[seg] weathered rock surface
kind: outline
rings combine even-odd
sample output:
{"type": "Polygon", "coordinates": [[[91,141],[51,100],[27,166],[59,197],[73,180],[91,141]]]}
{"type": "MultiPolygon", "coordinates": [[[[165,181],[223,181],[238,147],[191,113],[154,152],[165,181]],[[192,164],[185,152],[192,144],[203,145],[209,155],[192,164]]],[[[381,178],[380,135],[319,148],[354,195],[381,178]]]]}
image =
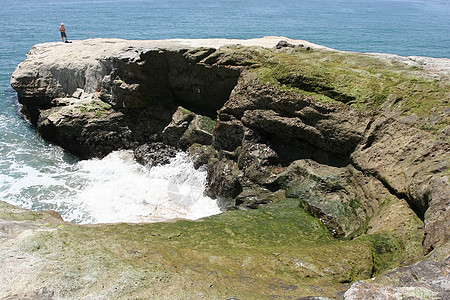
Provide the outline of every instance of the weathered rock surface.
{"type": "Polygon", "coordinates": [[[171,158],[175,157],[178,151],[176,148],[160,142],[156,142],[152,143],[148,143],[138,146],[134,151],[134,156],[137,162],[143,165],[151,167],[153,166],[162,165],[169,163],[171,158]]]}
{"type": "MultiPolygon", "coordinates": [[[[340,283],[348,283],[360,276],[367,278],[389,268],[412,263],[427,253],[442,253],[448,243],[450,192],[448,179],[450,119],[450,60],[414,57],[406,58],[393,55],[344,53],[306,42],[275,37],[251,40],[178,40],[156,41],[88,40],[67,44],[55,43],[36,45],[12,75],[11,82],[27,115],[43,137],[84,158],[105,155],[117,149],[134,149],[138,159],[149,164],[165,163],[176,149],[189,150],[196,167],[205,167],[208,172],[207,195],[218,199],[223,208],[252,209],[274,205],[286,198],[294,199],[327,227],[334,237],[358,238],[375,244],[375,257],[364,256],[363,260],[373,260],[372,271],[351,269],[359,276],[346,277],[339,271],[332,271],[340,283]]],[[[374,287],[358,282],[344,296],[355,297],[374,287]]],[[[302,262],[295,264],[315,275],[329,272],[302,262]]],[[[445,291],[429,287],[435,296],[445,291]]],[[[385,295],[399,295],[394,288],[385,295]]],[[[280,282],[279,287],[289,290],[290,286],[280,282]]],[[[307,295],[333,295],[319,292],[307,295]]]]}
{"type": "MultiPolygon", "coordinates": [[[[244,73],[231,95],[229,100],[219,112],[219,120],[226,120],[231,117],[240,120],[245,127],[255,129],[275,144],[280,144],[284,146],[295,145],[301,143],[311,144],[310,149],[299,149],[299,152],[319,149],[333,154],[344,155],[350,154],[362,138],[363,133],[370,119],[366,113],[353,110],[347,107],[329,103],[318,103],[312,96],[304,96],[291,92],[281,91],[275,87],[260,83],[255,74],[244,73]]],[[[315,154],[303,153],[294,153],[290,155],[300,157],[315,154]]],[[[215,138],[219,138],[219,133],[215,133],[215,138]]]]}
{"type": "Polygon", "coordinates": [[[215,299],[288,299],[322,295],[331,298],[346,291],[349,282],[371,277],[376,269],[391,261],[396,254],[390,242],[392,234],[380,236],[378,242],[361,237],[346,241],[334,239],[322,223],[302,209],[298,199],[283,199],[272,205],[249,211],[235,210],[195,222],[179,220],[175,222],[144,224],[102,224],[82,226],[65,222],[53,212],[33,212],[0,202],[0,299],[194,299],[198,298],[215,299]]]}
{"type": "Polygon", "coordinates": [[[439,138],[430,133],[402,123],[402,119],[391,112],[387,112],[371,124],[364,140],[352,155],[352,159],[356,167],[373,175],[400,197],[406,198],[421,218],[425,218],[426,222],[424,245],[428,253],[432,250],[435,244],[444,244],[448,239],[448,234],[444,233],[445,228],[450,228],[450,217],[449,213],[450,203],[450,193],[448,177],[445,173],[448,168],[449,145],[448,140],[439,138]]]}
{"type": "Polygon", "coordinates": [[[183,149],[186,149],[193,144],[211,145],[212,139],[212,131],[215,125],[215,121],[208,117],[196,114],[182,107],[178,107],[177,111],[173,114],[171,123],[165,127],[161,133],[161,138],[164,143],[183,149]]]}
{"type": "Polygon", "coordinates": [[[448,299],[450,294],[450,257],[441,263],[436,261],[428,260],[421,261],[409,266],[398,268],[388,273],[373,280],[355,282],[344,295],[344,300],[375,299],[448,299]]]}

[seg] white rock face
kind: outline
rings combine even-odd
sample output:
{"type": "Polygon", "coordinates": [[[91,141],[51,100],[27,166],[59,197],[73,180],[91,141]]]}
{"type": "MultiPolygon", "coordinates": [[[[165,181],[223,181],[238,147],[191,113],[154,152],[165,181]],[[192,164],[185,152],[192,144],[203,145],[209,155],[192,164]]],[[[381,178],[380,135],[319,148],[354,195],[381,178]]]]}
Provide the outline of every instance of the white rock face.
{"type": "Polygon", "coordinates": [[[74,93],[78,87],[91,94],[97,90],[102,80],[109,72],[111,67],[107,62],[114,57],[132,62],[140,60],[140,54],[160,49],[171,50],[202,47],[217,48],[228,45],[258,46],[272,48],[282,39],[292,44],[299,44],[316,49],[332,49],[301,40],[293,40],[283,37],[265,37],[256,39],[241,40],[233,39],[194,39],[152,40],[93,39],[77,41],[71,43],[49,43],[37,44],[28,52],[26,61],[20,63],[12,76],[11,83],[14,87],[21,84],[17,81],[21,78],[29,78],[30,82],[34,80],[39,80],[38,86],[46,89],[46,94],[52,94],[56,97],[74,93]],[[47,85],[49,80],[51,84],[47,85]]]}
{"type": "MultiPolygon", "coordinates": [[[[18,81],[22,78],[28,78],[29,85],[33,84],[41,88],[41,92],[56,97],[73,94],[79,87],[87,93],[94,93],[98,88],[103,78],[110,73],[111,65],[107,62],[113,57],[130,61],[139,61],[141,53],[157,50],[172,50],[203,47],[217,49],[224,46],[232,45],[255,46],[270,48],[275,47],[279,41],[283,40],[292,45],[301,45],[315,49],[338,51],[333,49],[303,40],[293,40],[285,37],[273,36],[244,40],[236,39],[182,39],[160,40],[133,40],[111,39],[92,39],[77,41],[70,43],[60,43],[54,42],[35,45],[27,54],[27,59],[18,66],[11,78],[11,84],[16,87],[22,85],[18,81]]],[[[441,58],[413,57],[402,57],[397,55],[373,53],[367,55],[373,55],[394,62],[400,62],[420,67],[432,72],[450,74],[450,59],[441,58]]]]}

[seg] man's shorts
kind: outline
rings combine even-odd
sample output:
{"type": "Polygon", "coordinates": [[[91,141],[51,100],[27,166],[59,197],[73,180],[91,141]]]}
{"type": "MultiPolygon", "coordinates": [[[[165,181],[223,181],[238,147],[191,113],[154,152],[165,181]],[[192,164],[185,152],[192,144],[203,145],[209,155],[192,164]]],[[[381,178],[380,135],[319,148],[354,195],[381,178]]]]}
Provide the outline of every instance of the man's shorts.
{"type": "Polygon", "coordinates": [[[67,36],[65,32],[61,32],[61,37],[63,38],[67,38],[67,36]]]}

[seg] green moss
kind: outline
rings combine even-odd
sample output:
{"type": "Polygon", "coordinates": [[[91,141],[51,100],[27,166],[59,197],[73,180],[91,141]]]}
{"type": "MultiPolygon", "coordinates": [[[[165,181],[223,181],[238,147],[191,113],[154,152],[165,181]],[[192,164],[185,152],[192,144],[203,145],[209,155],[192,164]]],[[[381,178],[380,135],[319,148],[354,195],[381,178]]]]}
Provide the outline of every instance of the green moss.
{"type": "Polygon", "coordinates": [[[192,114],[193,113],[189,110],[183,107],[182,110],[182,114],[183,116],[192,114]]]}
{"type": "Polygon", "coordinates": [[[385,268],[396,264],[391,261],[400,256],[396,254],[402,247],[396,244],[396,240],[386,235],[363,237],[352,240],[335,240],[320,220],[313,217],[303,208],[302,201],[295,199],[284,199],[257,210],[233,211],[195,221],[180,220],[176,222],[146,224],[74,225],[57,226],[52,231],[39,232],[19,245],[20,249],[54,262],[56,266],[52,274],[52,264],[47,264],[45,271],[39,275],[42,280],[55,281],[63,289],[58,293],[66,297],[76,297],[81,291],[94,290],[105,292],[112,291],[115,299],[138,298],[162,298],[167,291],[172,298],[197,298],[199,293],[210,299],[235,297],[254,299],[316,295],[319,287],[323,296],[332,296],[337,292],[344,289],[347,282],[373,277],[373,271],[380,272],[385,268]],[[85,278],[96,278],[88,285],[75,285],[85,278]],[[66,276],[58,275],[61,268],[66,276]]]}
{"type": "Polygon", "coordinates": [[[200,129],[204,130],[212,134],[216,124],[216,121],[206,116],[200,116],[199,125],[200,129]]]}
{"type": "Polygon", "coordinates": [[[355,197],[350,200],[350,206],[356,213],[356,210],[360,207],[361,203],[359,198],[357,197],[355,197]]]}
{"type": "Polygon", "coordinates": [[[373,247],[374,266],[374,275],[378,275],[383,271],[391,268],[398,267],[400,264],[403,256],[402,252],[404,248],[401,243],[401,240],[395,236],[387,234],[376,234],[372,235],[361,236],[359,239],[360,240],[368,241],[373,247]]]}
{"type": "Polygon", "coordinates": [[[70,107],[70,113],[79,112],[86,114],[87,113],[93,113],[95,117],[101,117],[107,113],[111,108],[111,105],[102,101],[98,100],[91,100],[89,101],[85,101],[70,107]]]}
{"type": "Polygon", "coordinates": [[[228,62],[248,66],[256,72],[261,82],[273,85],[283,90],[313,97],[318,101],[335,102],[341,102],[358,109],[376,109],[388,101],[390,101],[406,115],[413,113],[424,119],[435,113],[444,115],[438,120],[425,125],[426,129],[437,131],[450,124],[449,117],[441,113],[448,107],[450,99],[450,85],[448,80],[436,80],[428,76],[419,68],[400,63],[391,62],[368,55],[363,54],[326,51],[306,51],[300,48],[286,51],[276,51],[265,49],[230,48],[233,50],[227,53],[228,62]]]}

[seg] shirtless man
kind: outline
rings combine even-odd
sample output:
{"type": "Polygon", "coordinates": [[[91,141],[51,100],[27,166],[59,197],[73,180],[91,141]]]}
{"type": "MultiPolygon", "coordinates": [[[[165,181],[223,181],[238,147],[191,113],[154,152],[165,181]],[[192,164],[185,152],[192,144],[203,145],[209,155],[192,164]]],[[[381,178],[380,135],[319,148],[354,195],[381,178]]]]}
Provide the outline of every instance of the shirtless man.
{"type": "Polygon", "coordinates": [[[63,43],[65,38],[65,42],[68,43],[67,36],[65,32],[65,28],[64,23],[61,23],[61,25],[59,29],[59,30],[61,33],[61,34],[62,39],[63,43]]]}

